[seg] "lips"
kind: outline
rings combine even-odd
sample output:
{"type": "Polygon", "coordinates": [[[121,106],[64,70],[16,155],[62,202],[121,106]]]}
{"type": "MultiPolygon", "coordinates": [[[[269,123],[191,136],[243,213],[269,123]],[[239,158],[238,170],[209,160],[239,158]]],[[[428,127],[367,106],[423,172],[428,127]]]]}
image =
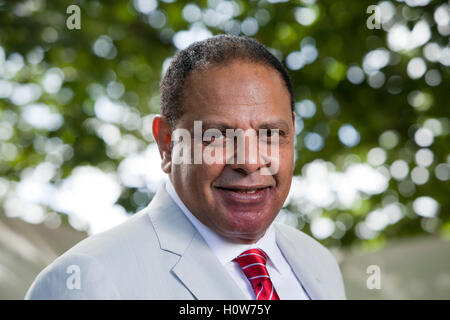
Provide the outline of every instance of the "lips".
{"type": "Polygon", "coordinates": [[[263,204],[271,192],[273,188],[269,186],[229,186],[225,187],[216,187],[216,188],[228,204],[243,205],[254,205],[263,204]]]}

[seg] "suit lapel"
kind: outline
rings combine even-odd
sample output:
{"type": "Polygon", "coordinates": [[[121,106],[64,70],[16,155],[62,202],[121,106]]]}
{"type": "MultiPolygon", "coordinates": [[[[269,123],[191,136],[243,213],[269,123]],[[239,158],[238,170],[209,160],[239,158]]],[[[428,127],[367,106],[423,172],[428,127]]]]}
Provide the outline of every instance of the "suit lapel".
{"type": "MultiPolygon", "coordinates": [[[[181,210],[173,201],[167,192],[163,183],[147,208],[147,212],[155,229],[161,249],[175,254],[181,257],[173,267],[171,271],[192,294],[197,299],[210,299],[214,300],[231,299],[246,299],[246,297],[211,250],[207,244],[181,210]]],[[[295,245],[276,225],[276,241],[284,256],[311,299],[327,299],[327,293],[316,272],[317,268],[301,248],[295,245]]]]}
{"type": "Polygon", "coordinates": [[[210,249],[198,232],[194,236],[186,251],[172,270],[197,299],[225,300],[226,299],[246,299],[243,293],[210,249]]]}
{"type": "Polygon", "coordinates": [[[278,245],[284,256],[307,293],[312,300],[327,299],[326,291],[315,271],[317,268],[311,262],[311,258],[306,255],[301,249],[296,247],[282,232],[277,226],[276,239],[278,245]]]}
{"type": "Polygon", "coordinates": [[[215,300],[228,299],[246,299],[246,297],[217,258],[204,240],[177,205],[173,201],[162,184],[148,208],[148,214],[154,227],[162,250],[168,251],[181,257],[174,266],[171,271],[194,296],[197,299],[211,299],[215,300]]]}

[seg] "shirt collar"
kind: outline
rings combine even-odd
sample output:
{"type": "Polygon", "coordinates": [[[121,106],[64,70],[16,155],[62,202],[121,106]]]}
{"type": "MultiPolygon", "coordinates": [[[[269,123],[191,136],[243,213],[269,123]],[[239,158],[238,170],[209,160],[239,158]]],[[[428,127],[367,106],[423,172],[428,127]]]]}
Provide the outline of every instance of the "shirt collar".
{"type": "Polygon", "coordinates": [[[169,178],[166,182],[166,190],[169,195],[198,231],[219,260],[224,265],[233,261],[233,259],[246,250],[253,248],[258,248],[263,250],[268,255],[269,259],[268,264],[271,264],[280,274],[283,268],[280,262],[282,258],[281,253],[276,243],[276,237],[275,230],[272,224],[268,228],[263,236],[256,243],[250,244],[242,244],[234,242],[216,233],[197,219],[184,204],[178,195],[169,178]]]}

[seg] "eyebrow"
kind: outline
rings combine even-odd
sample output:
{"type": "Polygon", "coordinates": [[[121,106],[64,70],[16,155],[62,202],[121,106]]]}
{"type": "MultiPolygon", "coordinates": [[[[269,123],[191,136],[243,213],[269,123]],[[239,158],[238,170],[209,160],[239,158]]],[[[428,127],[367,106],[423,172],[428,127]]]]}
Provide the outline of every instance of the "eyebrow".
{"type": "MultiPolygon", "coordinates": [[[[288,123],[284,120],[275,120],[277,121],[263,123],[258,126],[257,130],[262,129],[279,129],[283,130],[287,133],[290,132],[288,123]]],[[[224,131],[227,129],[233,129],[235,130],[240,128],[235,128],[227,124],[222,122],[210,121],[202,121],[202,126],[204,130],[210,129],[212,128],[217,129],[220,131],[224,131]]]]}
{"type": "Polygon", "coordinates": [[[224,131],[227,129],[233,129],[231,126],[225,123],[220,122],[208,121],[202,121],[202,126],[204,130],[213,129],[217,129],[220,131],[224,131]]]}
{"type": "Polygon", "coordinates": [[[278,121],[264,123],[260,125],[258,129],[281,129],[287,133],[289,133],[289,127],[288,123],[284,120],[276,120],[278,121]]]}

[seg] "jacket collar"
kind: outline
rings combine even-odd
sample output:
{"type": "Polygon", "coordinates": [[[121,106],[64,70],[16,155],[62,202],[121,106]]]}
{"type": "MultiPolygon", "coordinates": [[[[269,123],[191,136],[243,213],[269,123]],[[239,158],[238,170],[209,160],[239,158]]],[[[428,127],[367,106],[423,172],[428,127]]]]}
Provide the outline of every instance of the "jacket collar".
{"type": "Polygon", "coordinates": [[[208,300],[246,299],[244,294],[234,281],[195,228],[181,211],[179,207],[175,204],[166,191],[163,184],[158,190],[147,210],[149,216],[155,229],[161,249],[180,256],[176,264],[172,267],[171,271],[184,285],[193,295],[197,299],[208,300]]]}
{"type": "Polygon", "coordinates": [[[304,289],[310,298],[310,299],[315,300],[327,299],[327,292],[318,273],[318,266],[314,265],[313,261],[302,248],[302,243],[295,243],[284,234],[281,225],[275,222],[276,234],[276,240],[279,247],[295,274],[300,281],[304,289]]]}

